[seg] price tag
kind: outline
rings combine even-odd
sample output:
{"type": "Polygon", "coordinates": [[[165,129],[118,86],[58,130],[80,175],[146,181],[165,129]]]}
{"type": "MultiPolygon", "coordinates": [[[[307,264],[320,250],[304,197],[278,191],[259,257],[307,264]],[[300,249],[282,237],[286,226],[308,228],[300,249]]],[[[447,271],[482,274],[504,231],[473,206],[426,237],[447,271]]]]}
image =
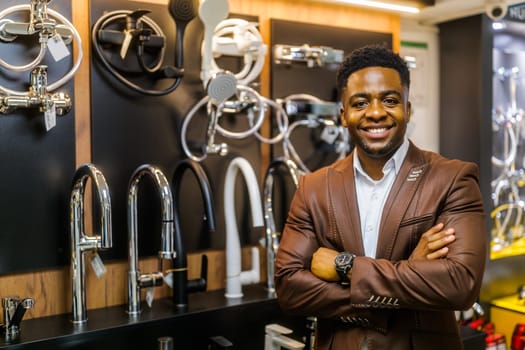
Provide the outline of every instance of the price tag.
{"type": "Polygon", "coordinates": [[[49,107],[45,109],[44,114],[45,123],[46,131],[49,131],[56,126],[56,108],[54,103],[52,103],[49,107]]]}
{"type": "Polygon", "coordinates": [[[57,62],[70,55],[70,53],[61,36],[57,34],[48,39],[47,46],[54,60],[57,62]]]}
{"type": "Polygon", "coordinates": [[[98,278],[102,277],[107,271],[98,253],[97,254],[96,252],[91,255],[90,260],[91,265],[96,276],[98,278]]]}
{"type": "Polygon", "coordinates": [[[151,308],[153,303],[154,297],[154,289],[156,288],[151,287],[147,289],[146,296],[146,302],[148,306],[149,307],[151,308]]]}

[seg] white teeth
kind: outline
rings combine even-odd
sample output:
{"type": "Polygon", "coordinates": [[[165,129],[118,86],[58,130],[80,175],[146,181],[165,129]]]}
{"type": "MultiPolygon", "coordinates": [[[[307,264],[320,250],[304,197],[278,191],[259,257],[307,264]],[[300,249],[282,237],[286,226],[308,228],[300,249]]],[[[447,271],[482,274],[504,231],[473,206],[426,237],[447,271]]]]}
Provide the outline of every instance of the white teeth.
{"type": "Polygon", "coordinates": [[[386,131],[386,128],[375,128],[373,129],[368,129],[368,132],[373,133],[380,133],[386,131]]]}

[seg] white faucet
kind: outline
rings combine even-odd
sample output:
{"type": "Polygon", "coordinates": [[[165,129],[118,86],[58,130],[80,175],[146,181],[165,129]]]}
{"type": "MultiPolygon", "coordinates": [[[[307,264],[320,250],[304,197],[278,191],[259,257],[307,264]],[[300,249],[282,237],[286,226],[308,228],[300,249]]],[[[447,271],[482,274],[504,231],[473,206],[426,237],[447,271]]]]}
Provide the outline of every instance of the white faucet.
{"type": "Polygon", "coordinates": [[[287,336],[284,334],[291,334],[293,331],[285,327],[278,324],[269,324],[265,326],[265,345],[264,350],[279,350],[283,348],[285,349],[298,350],[304,349],[305,346],[306,345],[287,336]]]}
{"type": "Polygon", "coordinates": [[[251,270],[241,271],[241,251],[240,242],[235,213],[235,203],[234,196],[235,182],[238,171],[240,170],[246,183],[248,189],[252,216],[252,223],[254,227],[263,227],[263,218],[261,200],[259,187],[255,173],[252,167],[248,161],[240,156],[232,160],[228,167],[225,179],[224,192],[224,205],[226,236],[226,298],[239,298],[243,296],[242,289],[242,285],[258,283],[260,280],[259,257],[259,251],[257,247],[252,247],[252,266],[251,270]]]}

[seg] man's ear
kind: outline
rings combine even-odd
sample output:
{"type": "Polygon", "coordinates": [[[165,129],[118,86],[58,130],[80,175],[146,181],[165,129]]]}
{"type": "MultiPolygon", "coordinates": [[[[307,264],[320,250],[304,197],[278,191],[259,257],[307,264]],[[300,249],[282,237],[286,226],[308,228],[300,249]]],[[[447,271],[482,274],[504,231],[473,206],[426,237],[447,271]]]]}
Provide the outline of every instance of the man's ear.
{"type": "Polygon", "coordinates": [[[347,127],[347,125],[345,117],[344,107],[341,105],[339,113],[340,113],[340,118],[341,124],[343,127],[347,127]]]}
{"type": "Polygon", "coordinates": [[[410,121],[412,112],[411,107],[411,102],[409,101],[407,101],[407,109],[406,113],[407,123],[410,121]]]}

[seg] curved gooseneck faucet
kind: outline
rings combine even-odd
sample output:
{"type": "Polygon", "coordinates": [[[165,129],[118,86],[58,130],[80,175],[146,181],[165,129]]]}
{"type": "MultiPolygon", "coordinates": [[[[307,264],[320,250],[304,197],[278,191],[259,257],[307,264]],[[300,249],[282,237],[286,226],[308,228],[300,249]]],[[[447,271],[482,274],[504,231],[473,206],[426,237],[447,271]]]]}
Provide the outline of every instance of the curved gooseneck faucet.
{"type": "Polygon", "coordinates": [[[92,164],[87,163],[80,166],[76,171],[74,175],[70,200],[70,207],[71,253],[72,295],[72,309],[73,317],[72,321],[77,324],[83,323],[87,321],[85,284],[85,260],[84,253],[91,250],[112,248],[111,212],[111,203],[109,187],[102,173],[92,164]],[[84,196],[86,184],[90,178],[100,205],[101,216],[100,221],[100,235],[86,235],[84,231],[84,196]]]}
{"type": "Polygon", "coordinates": [[[207,176],[201,165],[197,162],[185,158],[176,165],[172,181],[173,187],[173,192],[176,208],[174,212],[174,223],[175,232],[174,243],[177,257],[173,263],[173,301],[177,307],[185,307],[188,303],[188,292],[201,291],[205,291],[207,287],[207,256],[203,255],[201,270],[201,278],[194,280],[188,281],[187,274],[187,259],[182,238],[182,233],[180,225],[178,201],[182,177],[186,170],[190,170],[195,176],[198,181],[202,196],[205,208],[205,215],[204,219],[207,223],[209,232],[214,232],[216,228],[215,214],[213,204],[213,198],[210,184],[207,176]]]}
{"type": "Polygon", "coordinates": [[[173,210],[173,198],[171,189],[168,181],[163,173],[158,167],[149,164],[145,164],[138,167],[133,173],[129,183],[128,192],[128,242],[129,246],[128,297],[128,315],[135,316],[141,313],[141,299],[140,292],[141,288],[161,286],[164,279],[162,271],[162,260],[170,260],[176,257],[173,247],[173,235],[174,231],[173,210]],[[145,175],[149,175],[153,180],[155,184],[161,200],[162,229],[161,232],[161,249],[158,253],[160,271],[141,275],[138,266],[138,228],[137,205],[139,183],[145,175]]]}
{"type": "Polygon", "coordinates": [[[258,283],[260,279],[259,258],[259,250],[255,247],[252,248],[252,269],[247,271],[241,271],[241,250],[234,203],[235,182],[237,174],[240,171],[244,178],[249,192],[250,203],[252,216],[252,223],[254,227],[263,227],[263,222],[260,193],[259,187],[255,173],[252,167],[248,161],[241,157],[235,157],[229,164],[225,178],[224,191],[224,206],[226,237],[226,291],[225,296],[228,298],[239,298],[243,296],[242,289],[242,284],[258,283]]]}
{"type": "Polygon", "coordinates": [[[283,157],[279,157],[272,161],[268,167],[265,175],[263,193],[264,198],[263,205],[264,209],[265,231],[265,242],[267,257],[267,288],[269,292],[275,292],[274,276],[275,268],[275,258],[279,243],[280,235],[276,228],[273,206],[273,200],[274,176],[277,170],[281,167],[285,169],[292,179],[296,189],[297,189],[300,177],[304,174],[292,160],[283,157]]]}

